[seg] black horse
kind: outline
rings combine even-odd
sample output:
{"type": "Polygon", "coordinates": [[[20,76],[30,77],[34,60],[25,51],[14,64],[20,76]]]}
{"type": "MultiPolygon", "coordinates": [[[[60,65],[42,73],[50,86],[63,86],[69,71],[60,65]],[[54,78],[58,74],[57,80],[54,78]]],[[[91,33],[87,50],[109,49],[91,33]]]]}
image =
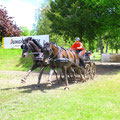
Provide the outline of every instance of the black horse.
{"type": "MultiPolygon", "coordinates": [[[[33,57],[33,61],[34,63],[32,67],[31,68],[24,77],[25,78],[21,79],[21,82],[25,82],[30,73],[37,68],[40,67],[40,72],[38,80],[38,82],[37,86],[40,86],[40,82],[42,74],[45,68],[49,66],[49,64],[44,61],[43,60],[43,49],[42,45],[41,45],[34,39],[31,38],[33,37],[27,37],[29,38],[25,38],[23,41],[23,45],[22,43],[21,48],[23,50],[22,55],[22,57],[26,57],[29,56],[27,55],[31,53],[29,52],[32,51],[33,57]]],[[[54,72],[56,75],[57,80],[58,80],[57,73],[55,69],[51,67],[50,74],[48,81],[49,84],[51,84],[51,77],[54,72]]]]}

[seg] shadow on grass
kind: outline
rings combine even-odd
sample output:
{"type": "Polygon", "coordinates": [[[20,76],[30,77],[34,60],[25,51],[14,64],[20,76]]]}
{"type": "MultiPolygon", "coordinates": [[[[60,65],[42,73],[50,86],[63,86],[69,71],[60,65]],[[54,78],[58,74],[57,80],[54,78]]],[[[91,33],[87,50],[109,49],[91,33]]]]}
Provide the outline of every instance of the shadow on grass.
{"type": "MultiPolygon", "coordinates": [[[[1,90],[6,91],[16,89],[20,90],[21,93],[32,93],[34,91],[40,90],[41,92],[46,93],[45,89],[46,90],[50,90],[55,89],[62,87],[63,87],[64,90],[65,85],[65,81],[61,80],[59,80],[59,84],[57,80],[53,80],[55,81],[52,81],[52,85],[50,86],[48,86],[48,83],[41,83],[39,87],[37,87],[37,84],[25,85],[18,87],[14,87],[1,89],[1,90]]],[[[69,86],[71,84],[74,84],[74,82],[70,80],[69,82],[69,86]]]]}
{"type": "MultiPolygon", "coordinates": [[[[48,88],[47,83],[41,83],[39,88],[38,86],[37,88],[37,84],[25,85],[23,83],[23,86],[18,87],[6,88],[0,90],[5,90],[5,91],[13,89],[17,89],[20,90],[21,93],[31,93],[31,92],[39,90],[40,91],[44,93],[46,93],[45,89],[46,90],[50,90],[55,89],[62,87],[65,87],[65,81],[62,81],[60,78],[59,81],[60,81],[59,85],[57,80],[52,81],[53,85],[52,83],[52,86],[49,86],[48,88]]],[[[105,74],[109,75],[113,75],[117,73],[119,70],[120,72],[120,65],[105,65],[99,64],[101,65],[96,65],[96,74],[99,75],[107,75],[105,74]]],[[[73,84],[73,81],[69,80],[69,84],[73,84]]],[[[50,72],[46,72],[45,70],[44,74],[48,75],[49,73],[50,72]]],[[[77,81],[79,82],[81,80],[77,81]]],[[[79,79],[79,77],[77,78],[79,79]]]]}

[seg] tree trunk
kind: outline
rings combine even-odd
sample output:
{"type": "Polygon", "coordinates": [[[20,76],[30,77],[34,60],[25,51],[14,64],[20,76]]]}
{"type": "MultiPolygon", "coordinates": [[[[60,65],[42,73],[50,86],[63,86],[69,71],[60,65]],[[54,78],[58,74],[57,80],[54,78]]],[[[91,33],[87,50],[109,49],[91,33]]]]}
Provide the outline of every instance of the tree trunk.
{"type": "Polygon", "coordinates": [[[108,51],[109,41],[107,41],[106,50],[106,54],[108,51]]]}
{"type": "Polygon", "coordinates": [[[112,52],[113,54],[113,50],[112,48],[112,52]]]}
{"type": "Polygon", "coordinates": [[[116,54],[118,54],[118,49],[116,49],[116,54]]]}
{"type": "Polygon", "coordinates": [[[103,43],[101,35],[100,36],[100,45],[101,55],[103,53],[103,49],[104,49],[103,43]]]}

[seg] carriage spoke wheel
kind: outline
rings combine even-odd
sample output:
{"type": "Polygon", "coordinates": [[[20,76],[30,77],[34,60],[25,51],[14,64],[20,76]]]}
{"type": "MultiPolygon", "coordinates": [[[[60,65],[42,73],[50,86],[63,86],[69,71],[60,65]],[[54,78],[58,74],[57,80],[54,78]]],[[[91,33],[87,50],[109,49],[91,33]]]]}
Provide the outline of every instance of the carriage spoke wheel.
{"type": "Polygon", "coordinates": [[[91,79],[94,79],[96,72],[96,66],[94,62],[91,67],[91,79]]]}
{"type": "Polygon", "coordinates": [[[89,80],[91,75],[91,69],[89,68],[91,68],[89,64],[86,64],[85,71],[85,76],[86,80],[89,80]]]}

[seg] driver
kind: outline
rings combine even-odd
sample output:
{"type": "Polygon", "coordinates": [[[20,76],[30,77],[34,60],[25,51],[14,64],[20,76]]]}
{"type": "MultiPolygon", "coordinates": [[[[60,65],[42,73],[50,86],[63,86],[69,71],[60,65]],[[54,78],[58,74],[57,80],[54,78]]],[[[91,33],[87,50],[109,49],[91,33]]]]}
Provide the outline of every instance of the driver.
{"type": "Polygon", "coordinates": [[[80,38],[78,36],[75,41],[75,43],[73,43],[73,45],[71,47],[72,50],[76,51],[80,59],[80,62],[85,69],[85,64],[83,58],[84,53],[85,55],[85,49],[83,47],[82,43],[80,42],[80,38]]]}

